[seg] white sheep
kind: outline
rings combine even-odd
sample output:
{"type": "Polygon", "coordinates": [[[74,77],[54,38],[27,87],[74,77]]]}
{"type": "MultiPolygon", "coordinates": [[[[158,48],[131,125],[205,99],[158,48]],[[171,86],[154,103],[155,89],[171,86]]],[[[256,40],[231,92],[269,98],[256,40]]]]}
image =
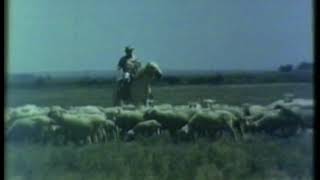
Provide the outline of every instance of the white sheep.
{"type": "Polygon", "coordinates": [[[46,142],[50,138],[52,137],[51,130],[51,125],[55,124],[54,123],[52,119],[45,115],[33,115],[35,116],[30,116],[17,119],[9,126],[7,132],[6,131],[7,136],[9,139],[18,140],[28,140],[46,142]]]}
{"type": "Polygon", "coordinates": [[[210,108],[213,104],[214,106],[214,103],[217,101],[213,99],[204,99],[202,102],[204,107],[206,108],[210,108]]]}
{"type": "Polygon", "coordinates": [[[191,119],[188,125],[190,129],[190,132],[194,137],[199,136],[206,136],[217,137],[217,135],[227,131],[227,132],[231,132],[234,138],[238,140],[238,135],[234,125],[236,118],[233,114],[225,110],[217,110],[213,111],[205,111],[197,112],[191,119]]]}
{"type": "Polygon", "coordinates": [[[103,112],[101,108],[101,107],[94,106],[90,105],[86,106],[81,106],[75,107],[71,107],[68,109],[68,113],[75,113],[90,114],[103,114],[103,112]]]}
{"type": "Polygon", "coordinates": [[[133,130],[134,135],[150,136],[155,135],[160,135],[160,131],[162,126],[161,125],[158,121],[154,120],[148,120],[146,121],[140,122],[137,124],[135,126],[132,130],[133,130]]]}
{"type": "Polygon", "coordinates": [[[49,117],[53,118],[57,123],[59,125],[63,128],[64,135],[67,141],[72,141],[76,143],[80,143],[80,141],[84,141],[88,140],[90,144],[92,141],[92,136],[94,141],[94,142],[98,142],[98,134],[97,134],[106,121],[106,118],[104,114],[87,114],[79,113],[77,114],[73,113],[69,113],[65,110],[60,108],[57,108],[53,107],[49,113],[49,117]]]}

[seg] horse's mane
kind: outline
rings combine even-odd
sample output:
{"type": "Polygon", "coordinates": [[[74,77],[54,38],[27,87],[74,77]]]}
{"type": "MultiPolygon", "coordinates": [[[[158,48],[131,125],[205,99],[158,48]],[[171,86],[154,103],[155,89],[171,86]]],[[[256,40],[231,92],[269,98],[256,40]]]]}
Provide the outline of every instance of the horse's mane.
{"type": "Polygon", "coordinates": [[[145,71],[146,71],[148,67],[154,67],[158,69],[160,69],[158,65],[156,63],[152,62],[148,62],[148,63],[142,66],[137,70],[137,74],[135,75],[135,79],[141,78],[141,77],[145,75],[145,71]]]}

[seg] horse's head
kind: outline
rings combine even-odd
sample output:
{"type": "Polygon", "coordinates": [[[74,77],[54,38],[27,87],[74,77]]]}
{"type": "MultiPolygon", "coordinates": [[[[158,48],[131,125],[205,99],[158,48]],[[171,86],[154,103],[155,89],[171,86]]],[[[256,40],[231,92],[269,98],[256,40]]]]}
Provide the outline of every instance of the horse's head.
{"type": "Polygon", "coordinates": [[[158,65],[156,63],[150,62],[146,64],[145,68],[145,72],[150,76],[153,78],[160,79],[162,76],[162,72],[158,65]]]}

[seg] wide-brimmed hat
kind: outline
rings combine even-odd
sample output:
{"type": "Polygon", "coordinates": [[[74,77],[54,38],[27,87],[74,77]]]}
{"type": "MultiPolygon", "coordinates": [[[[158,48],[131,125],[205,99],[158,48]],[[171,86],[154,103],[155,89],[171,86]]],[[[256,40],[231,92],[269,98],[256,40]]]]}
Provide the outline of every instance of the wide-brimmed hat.
{"type": "Polygon", "coordinates": [[[130,52],[134,50],[135,49],[130,46],[126,46],[125,48],[125,52],[130,52]]]}

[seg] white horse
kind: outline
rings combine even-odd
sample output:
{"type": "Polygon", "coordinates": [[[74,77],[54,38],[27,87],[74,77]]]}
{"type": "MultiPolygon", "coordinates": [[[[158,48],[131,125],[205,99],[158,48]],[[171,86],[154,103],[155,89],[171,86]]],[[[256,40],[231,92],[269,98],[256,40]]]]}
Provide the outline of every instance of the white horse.
{"type": "Polygon", "coordinates": [[[129,86],[123,86],[123,84],[119,83],[116,86],[116,87],[113,98],[113,105],[116,106],[124,104],[145,105],[150,97],[152,96],[151,88],[150,85],[152,81],[156,79],[160,79],[162,76],[162,72],[158,65],[155,63],[147,63],[144,67],[140,68],[133,77],[129,86]]]}

